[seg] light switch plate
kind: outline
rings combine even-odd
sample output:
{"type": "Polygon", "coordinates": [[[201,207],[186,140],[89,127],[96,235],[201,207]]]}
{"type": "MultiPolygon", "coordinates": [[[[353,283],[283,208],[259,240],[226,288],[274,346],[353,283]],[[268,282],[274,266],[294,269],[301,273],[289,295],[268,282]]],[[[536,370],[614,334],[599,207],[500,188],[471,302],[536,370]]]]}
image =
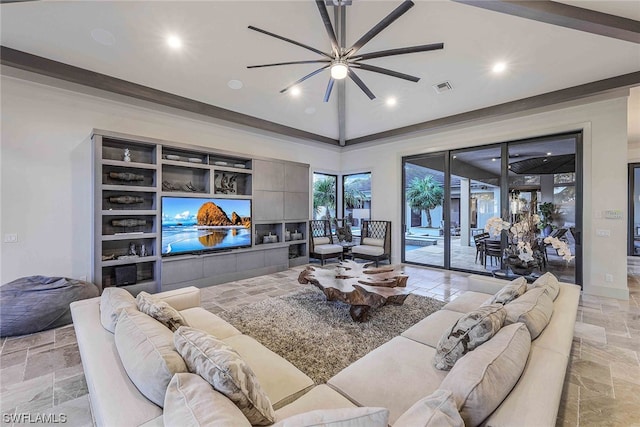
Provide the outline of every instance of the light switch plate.
{"type": "Polygon", "coordinates": [[[18,241],[18,235],[14,233],[10,233],[12,234],[5,234],[4,238],[4,242],[7,243],[17,243],[18,241]]]}

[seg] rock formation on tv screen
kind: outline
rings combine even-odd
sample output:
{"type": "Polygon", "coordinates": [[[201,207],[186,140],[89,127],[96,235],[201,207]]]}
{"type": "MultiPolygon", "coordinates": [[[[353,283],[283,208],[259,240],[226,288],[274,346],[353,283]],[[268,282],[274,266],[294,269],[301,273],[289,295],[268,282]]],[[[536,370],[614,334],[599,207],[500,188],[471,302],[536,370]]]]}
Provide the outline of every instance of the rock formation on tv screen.
{"type": "Polygon", "coordinates": [[[231,219],[232,224],[235,225],[243,226],[247,228],[251,228],[251,221],[250,217],[242,217],[239,215],[234,211],[232,214],[231,219]]]}
{"type": "Polygon", "coordinates": [[[224,211],[218,206],[212,202],[207,202],[202,205],[198,211],[197,216],[197,224],[203,226],[228,226],[233,225],[232,222],[224,211]]]}

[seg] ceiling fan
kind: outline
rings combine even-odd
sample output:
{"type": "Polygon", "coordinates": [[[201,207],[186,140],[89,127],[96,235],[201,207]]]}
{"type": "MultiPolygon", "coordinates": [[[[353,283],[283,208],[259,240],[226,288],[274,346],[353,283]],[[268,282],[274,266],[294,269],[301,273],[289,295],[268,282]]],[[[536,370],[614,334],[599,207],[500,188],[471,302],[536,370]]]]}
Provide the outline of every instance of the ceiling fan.
{"type": "Polygon", "coordinates": [[[258,68],[298,64],[323,63],[323,66],[292,83],[279,92],[282,93],[329,68],[330,76],[323,102],[328,102],[335,82],[348,77],[372,100],[376,97],[355,72],[356,69],[378,73],[414,82],[418,82],[421,78],[361,62],[370,59],[443,49],[444,43],[439,43],[392,49],[362,54],[358,53],[363,46],[392,23],[414,6],[413,1],[405,0],[394,10],[366,33],[349,48],[345,48],[346,5],[350,4],[351,0],[326,0],[315,0],[332,47],[332,52],[328,53],[293,40],[253,26],[247,28],[301,47],[323,56],[323,59],[284,62],[250,66],[246,68],[258,68]],[[328,14],[326,5],[336,6],[335,22],[338,34],[334,29],[328,14]]]}

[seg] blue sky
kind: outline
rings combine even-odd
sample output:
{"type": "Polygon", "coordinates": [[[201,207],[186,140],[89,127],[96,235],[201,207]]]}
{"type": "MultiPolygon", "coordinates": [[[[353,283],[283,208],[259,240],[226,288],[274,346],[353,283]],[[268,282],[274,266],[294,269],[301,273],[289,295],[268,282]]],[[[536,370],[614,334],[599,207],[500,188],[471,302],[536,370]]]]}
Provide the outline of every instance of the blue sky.
{"type": "Polygon", "coordinates": [[[242,217],[248,217],[251,215],[250,208],[250,200],[223,199],[205,198],[192,198],[162,197],[162,222],[167,222],[195,220],[199,208],[205,203],[211,201],[224,210],[227,216],[231,217],[232,212],[235,212],[242,217]]]}

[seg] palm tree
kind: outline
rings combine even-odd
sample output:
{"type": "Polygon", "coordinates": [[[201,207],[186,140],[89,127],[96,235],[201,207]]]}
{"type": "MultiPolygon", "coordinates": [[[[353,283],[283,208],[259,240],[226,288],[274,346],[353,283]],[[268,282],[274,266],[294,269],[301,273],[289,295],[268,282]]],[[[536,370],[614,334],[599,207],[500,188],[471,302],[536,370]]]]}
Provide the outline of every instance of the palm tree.
{"type": "Polygon", "coordinates": [[[327,219],[331,219],[331,210],[336,208],[336,182],[335,178],[327,177],[314,182],[313,197],[313,203],[314,211],[319,214],[322,207],[325,207],[327,211],[327,219]]]}
{"type": "Polygon", "coordinates": [[[421,179],[417,177],[413,178],[406,192],[406,199],[410,207],[414,209],[426,212],[428,227],[432,227],[432,222],[430,210],[433,209],[442,204],[444,196],[443,187],[436,181],[435,181],[432,175],[428,175],[421,179]]]}
{"type": "Polygon", "coordinates": [[[347,209],[362,208],[367,198],[366,194],[355,185],[352,185],[355,183],[347,184],[345,181],[344,194],[344,199],[343,201],[347,209]]]}

